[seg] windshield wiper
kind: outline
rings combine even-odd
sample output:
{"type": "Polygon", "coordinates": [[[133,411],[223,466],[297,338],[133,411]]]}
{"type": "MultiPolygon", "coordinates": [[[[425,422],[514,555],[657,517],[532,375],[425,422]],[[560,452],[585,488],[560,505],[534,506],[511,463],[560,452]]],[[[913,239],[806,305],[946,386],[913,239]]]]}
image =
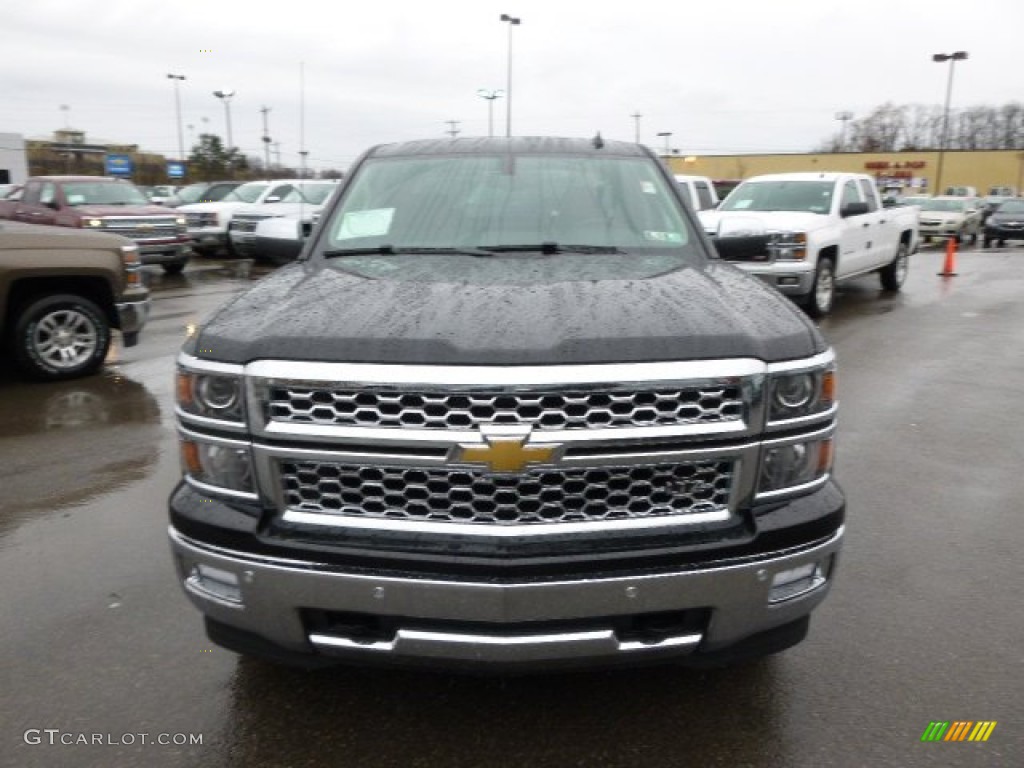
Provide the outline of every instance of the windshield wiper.
{"type": "Polygon", "coordinates": [[[582,244],[559,244],[555,242],[547,241],[537,244],[515,244],[484,246],[485,250],[497,253],[524,252],[537,252],[547,255],[563,253],[594,254],[621,254],[625,252],[615,246],[588,245],[582,244]]]}
{"type": "Polygon", "coordinates": [[[467,255],[477,257],[490,257],[494,254],[489,250],[469,248],[441,247],[401,247],[397,248],[388,244],[383,244],[378,246],[354,248],[343,248],[327,250],[323,255],[328,258],[362,255],[401,255],[414,254],[467,255]]]}

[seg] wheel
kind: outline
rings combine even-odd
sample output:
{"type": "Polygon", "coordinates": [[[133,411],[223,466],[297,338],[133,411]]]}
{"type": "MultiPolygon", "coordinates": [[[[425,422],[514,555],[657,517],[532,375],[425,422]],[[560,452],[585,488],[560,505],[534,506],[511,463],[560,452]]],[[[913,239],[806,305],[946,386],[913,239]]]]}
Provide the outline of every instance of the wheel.
{"type": "Polygon", "coordinates": [[[163,264],[162,267],[165,273],[173,275],[181,274],[185,267],[187,262],[173,262],[163,264]]]}
{"type": "Polygon", "coordinates": [[[835,280],[834,265],[832,259],[828,257],[819,258],[811,291],[807,296],[804,304],[807,311],[812,317],[820,317],[826,315],[831,311],[835,295],[835,280]]]}
{"type": "Polygon", "coordinates": [[[976,229],[971,235],[971,243],[972,245],[976,245],[978,241],[978,232],[976,229]]]}
{"type": "Polygon", "coordinates": [[[907,276],[909,268],[909,249],[906,243],[901,241],[894,259],[879,271],[882,288],[887,291],[898,292],[901,288],[907,276]]]}
{"type": "Polygon", "coordinates": [[[110,325],[102,310],[90,300],[80,296],[69,294],[58,294],[37,299],[22,309],[18,314],[12,339],[13,354],[20,368],[32,378],[55,380],[77,377],[93,373],[101,366],[109,348],[111,337],[110,325]]]}
{"type": "Polygon", "coordinates": [[[1001,248],[1005,246],[1005,243],[1006,241],[1002,239],[998,240],[998,246],[1001,248]]]}
{"type": "Polygon", "coordinates": [[[988,237],[984,237],[983,240],[983,248],[987,248],[986,249],[991,247],[992,239],[988,237]]]}

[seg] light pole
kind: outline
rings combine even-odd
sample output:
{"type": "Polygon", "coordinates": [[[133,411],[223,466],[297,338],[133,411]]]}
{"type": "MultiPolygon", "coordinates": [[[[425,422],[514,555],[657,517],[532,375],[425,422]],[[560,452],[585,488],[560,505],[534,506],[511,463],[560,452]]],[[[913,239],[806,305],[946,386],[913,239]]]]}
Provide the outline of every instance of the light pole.
{"type": "Polygon", "coordinates": [[[521,19],[505,14],[501,14],[500,20],[508,24],[507,68],[506,101],[506,137],[511,137],[512,95],[512,27],[520,25],[521,19]]]}
{"type": "Polygon", "coordinates": [[[233,145],[230,110],[230,100],[235,94],[234,90],[226,89],[214,91],[213,95],[222,100],[225,107],[227,136],[227,154],[228,160],[227,167],[229,179],[233,177],[232,149],[233,145]]]}
{"type": "Polygon", "coordinates": [[[478,89],[477,94],[480,97],[488,101],[488,136],[493,138],[493,111],[494,101],[504,95],[504,91],[500,90],[478,89]]]}
{"type": "Polygon", "coordinates": [[[664,138],[664,142],[665,146],[664,152],[666,156],[670,155],[670,151],[669,140],[672,135],[672,132],[659,132],[655,135],[664,138]]]}
{"type": "Polygon", "coordinates": [[[950,54],[933,54],[932,61],[939,63],[949,61],[949,69],[943,116],[943,122],[935,184],[935,194],[941,194],[941,184],[945,151],[947,147],[949,114],[955,62],[968,59],[967,51],[957,51],[950,54]]]}
{"type": "Polygon", "coordinates": [[[635,143],[640,145],[640,120],[642,115],[638,112],[631,115],[635,122],[635,143]]]}
{"type": "Polygon", "coordinates": [[[179,152],[178,157],[179,161],[184,162],[183,132],[182,125],[179,83],[186,79],[185,75],[167,74],[167,78],[172,80],[174,84],[176,112],[176,122],[179,152]]]}
{"type": "Polygon", "coordinates": [[[853,118],[853,113],[849,111],[842,111],[835,113],[835,119],[841,122],[841,128],[839,146],[839,151],[841,152],[845,151],[846,145],[845,146],[846,128],[847,122],[853,118]]]}

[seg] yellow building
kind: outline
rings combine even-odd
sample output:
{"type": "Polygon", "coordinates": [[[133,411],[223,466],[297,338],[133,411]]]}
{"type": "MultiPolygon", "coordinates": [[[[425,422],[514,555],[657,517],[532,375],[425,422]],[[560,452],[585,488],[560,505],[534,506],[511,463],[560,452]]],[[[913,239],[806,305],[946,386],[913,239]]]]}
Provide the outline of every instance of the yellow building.
{"type": "Polygon", "coordinates": [[[913,151],[894,153],[851,153],[736,155],[674,155],[664,158],[674,173],[708,176],[713,179],[743,179],[762,174],[789,172],[844,172],[867,173],[877,178],[881,187],[902,188],[909,193],[934,193],[941,158],[941,184],[943,188],[955,185],[974,186],[980,195],[985,195],[994,186],[1009,186],[1021,191],[1024,186],[1024,150],[950,150],[942,153],[938,151],[913,151]]]}

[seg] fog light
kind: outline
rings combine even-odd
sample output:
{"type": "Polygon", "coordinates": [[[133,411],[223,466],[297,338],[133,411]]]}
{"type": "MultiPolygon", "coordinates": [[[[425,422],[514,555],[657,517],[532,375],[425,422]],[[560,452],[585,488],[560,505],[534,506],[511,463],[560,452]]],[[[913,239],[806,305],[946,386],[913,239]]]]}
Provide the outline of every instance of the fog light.
{"type": "Polygon", "coordinates": [[[192,569],[187,584],[193,589],[213,598],[239,604],[243,602],[238,578],[234,573],[202,564],[197,564],[192,569]]]}
{"type": "Polygon", "coordinates": [[[825,583],[826,579],[825,570],[822,563],[814,562],[775,573],[772,581],[769,596],[769,603],[777,603],[797,597],[816,589],[825,583]]]}

